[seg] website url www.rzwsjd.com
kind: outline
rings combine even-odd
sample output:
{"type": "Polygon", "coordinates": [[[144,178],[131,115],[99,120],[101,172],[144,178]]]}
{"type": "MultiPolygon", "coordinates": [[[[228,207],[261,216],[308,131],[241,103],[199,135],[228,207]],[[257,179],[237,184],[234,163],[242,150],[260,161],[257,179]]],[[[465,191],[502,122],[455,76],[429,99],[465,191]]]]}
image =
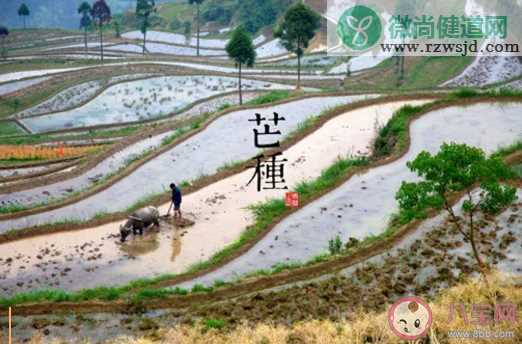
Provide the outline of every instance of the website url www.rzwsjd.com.
{"type": "Polygon", "coordinates": [[[476,339],[480,338],[487,339],[513,338],[514,338],[516,334],[512,331],[494,331],[480,330],[472,330],[468,331],[462,330],[458,330],[448,331],[448,338],[472,338],[476,339]]]}
{"type": "Polygon", "coordinates": [[[459,55],[464,56],[478,54],[516,54],[520,53],[520,46],[516,43],[488,43],[481,47],[479,46],[478,41],[473,41],[471,42],[465,41],[461,43],[420,43],[380,44],[382,52],[387,53],[394,53],[407,55],[424,54],[459,55]]]}

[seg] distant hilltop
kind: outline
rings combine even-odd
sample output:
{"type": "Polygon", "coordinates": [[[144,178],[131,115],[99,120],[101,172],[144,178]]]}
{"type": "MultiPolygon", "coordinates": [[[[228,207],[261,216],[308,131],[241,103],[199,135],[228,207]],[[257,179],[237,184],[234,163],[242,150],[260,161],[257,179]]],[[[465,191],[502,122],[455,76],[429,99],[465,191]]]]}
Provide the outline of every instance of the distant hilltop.
{"type": "MultiPolygon", "coordinates": [[[[242,24],[249,33],[253,34],[258,33],[266,28],[271,28],[290,5],[299,0],[206,0],[201,5],[200,21],[203,29],[216,32],[224,28],[229,28],[242,24]]],[[[95,0],[0,0],[0,25],[6,26],[10,29],[24,28],[24,20],[29,28],[79,29],[81,16],[76,11],[82,2],[86,1],[92,4],[95,0]],[[30,13],[22,18],[18,15],[18,10],[23,3],[27,6],[30,13]]],[[[151,17],[150,24],[152,29],[182,33],[187,23],[193,23],[194,17],[194,7],[186,0],[155,0],[157,11],[151,17]]],[[[135,16],[136,0],[105,0],[110,7],[113,19],[111,23],[118,23],[121,31],[137,30],[138,26],[135,16]]]]}
{"type": "MultiPolygon", "coordinates": [[[[80,17],[77,13],[77,9],[84,0],[0,0],[0,24],[5,25],[11,28],[22,28],[23,24],[17,13],[18,9],[22,3],[26,4],[30,10],[31,14],[27,19],[27,27],[51,28],[78,29],[78,25],[80,17]]],[[[137,0],[106,0],[114,14],[122,13],[127,10],[135,7],[137,0]]],[[[157,3],[167,2],[169,0],[156,0],[157,3]]],[[[169,1],[173,3],[178,1],[169,1]]]]}

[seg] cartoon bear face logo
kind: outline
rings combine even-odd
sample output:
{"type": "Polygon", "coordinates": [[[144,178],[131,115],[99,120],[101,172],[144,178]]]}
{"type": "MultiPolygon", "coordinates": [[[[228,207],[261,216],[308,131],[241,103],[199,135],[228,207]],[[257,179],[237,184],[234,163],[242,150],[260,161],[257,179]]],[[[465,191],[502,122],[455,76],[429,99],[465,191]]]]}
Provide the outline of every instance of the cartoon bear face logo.
{"type": "Polygon", "coordinates": [[[431,325],[432,321],[432,313],[428,304],[421,299],[416,297],[405,297],[407,298],[402,298],[393,304],[388,313],[388,320],[390,327],[395,334],[401,338],[407,340],[415,340],[425,336],[431,325]]]}

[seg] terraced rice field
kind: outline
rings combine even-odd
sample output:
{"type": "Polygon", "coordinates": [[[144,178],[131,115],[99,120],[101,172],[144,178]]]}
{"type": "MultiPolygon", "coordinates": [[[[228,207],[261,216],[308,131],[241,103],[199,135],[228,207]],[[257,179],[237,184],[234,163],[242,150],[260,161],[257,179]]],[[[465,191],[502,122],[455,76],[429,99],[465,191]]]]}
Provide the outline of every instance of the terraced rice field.
{"type": "MultiPolygon", "coordinates": [[[[137,202],[145,196],[165,191],[170,182],[174,180],[180,183],[184,181],[191,182],[201,176],[214,174],[217,169],[232,161],[240,161],[254,157],[259,151],[254,145],[250,145],[253,125],[248,119],[256,109],[233,112],[216,120],[203,131],[140,167],[127,177],[101,192],[75,204],[51,211],[0,222],[0,234],[6,231],[67,220],[82,220],[91,218],[102,212],[113,212],[123,210],[137,202]]],[[[276,112],[287,115],[287,120],[281,123],[281,129],[287,135],[298,128],[299,124],[329,108],[367,98],[369,96],[338,96],[336,97],[318,97],[305,99],[283,104],[266,109],[259,109],[260,113],[269,114],[276,112]]],[[[24,192],[1,195],[6,203],[42,194],[44,190],[52,194],[54,186],[40,189],[33,193],[24,192]]]]}
{"type": "MultiPolygon", "coordinates": [[[[247,208],[250,204],[267,200],[273,197],[283,197],[284,191],[278,190],[262,193],[257,192],[254,187],[246,187],[252,171],[246,171],[232,177],[225,179],[186,197],[184,202],[191,213],[185,215],[195,220],[198,224],[191,228],[189,232],[168,230],[167,222],[160,233],[153,233],[142,239],[122,245],[114,240],[113,233],[120,223],[113,223],[96,228],[87,229],[64,237],[63,234],[34,238],[30,247],[42,247],[43,251],[45,243],[54,242],[54,249],[67,260],[59,264],[67,267],[67,279],[79,278],[84,268],[96,273],[91,279],[89,286],[127,282],[140,276],[150,276],[170,272],[182,272],[189,266],[201,260],[206,259],[219,249],[235,240],[246,226],[252,223],[252,215],[247,208]],[[77,251],[82,257],[78,260],[68,258],[77,251]],[[78,247],[90,248],[86,250],[78,251],[78,247]],[[85,268],[87,258],[91,263],[87,263],[91,268],[85,268]],[[196,239],[205,236],[205,242],[196,239]]],[[[349,112],[330,121],[312,135],[286,151],[284,155],[295,169],[291,170],[287,177],[288,185],[295,185],[300,182],[318,177],[322,170],[332,164],[340,156],[367,154],[369,145],[376,133],[374,126],[375,122],[386,122],[396,110],[406,103],[398,102],[349,112]]],[[[12,251],[21,254],[25,257],[22,261],[32,260],[24,244],[11,247],[12,251]]],[[[35,276],[45,271],[37,272],[26,266],[23,276],[35,276]]],[[[54,278],[52,283],[63,285],[64,280],[54,278]]],[[[66,283],[63,287],[74,288],[74,283],[66,283]]],[[[161,214],[167,211],[168,205],[160,208],[161,214]]],[[[43,282],[49,275],[45,274],[38,278],[43,282]]],[[[21,276],[10,280],[29,280],[21,276]]],[[[418,104],[423,102],[408,102],[408,104],[418,104]]],[[[42,263],[37,259],[32,263],[42,263]]]]}
{"type": "MultiPolygon", "coordinates": [[[[330,239],[338,235],[345,240],[349,237],[359,239],[378,234],[385,229],[395,208],[394,196],[401,180],[413,180],[404,163],[423,150],[436,151],[442,141],[447,140],[477,145],[490,152],[519,139],[522,133],[511,128],[518,128],[520,104],[500,105],[477,104],[466,108],[452,107],[427,114],[412,125],[412,146],[407,155],[395,162],[353,177],[342,186],[283,220],[261,241],[246,253],[223,267],[207,275],[186,283],[181,287],[190,287],[196,283],[211,285],[216,280],[233,280],[247,273],[262,269],[267,269],[280,262],[304,261],[324,252],[330,239]],[[508,133],[494,142],[481,140],[485,129],[508,133]],[[470,128],[463,137],[461,127],[470,128]],[[427,138],[429,130],[439,133],[427,138]],[[372,192],[372,187],[379,187],[380,193],[372,192]]],[[[68,266],[66,276],[73,281],[83,273],[78,267],[94,273],[91,286],[122,283],[141,277],[182,271],[192,264],[206,259],[235,239],[252,220],[252,215],[244,208],[257,196],[245,187],[250,175],[248,171],[200,190],[185,201],[187,208],[192,210],[185,215],[199,223],[188,231],[179,230],[172,232],[165,229],[121,246],[113,233],[120,223],[114,223],[76,233],[55,235],[32,239],[29,247],[38,246],[55,261],[57,251],[65,260],[59,266],[68,266]],[[50,242],[55,243],[50,251],[43,248],[50,242]],[[73,257],[76,253],[81,255],[77,262],[73,257]],[[158,264],[167,260],[170,264],[158,264]],[[228,232],[227,228],[239,230],[228,232]],[[205,241],[196,240],[205,236],[205,241]]],[[[385,122],[403,102],[386,107],[376,106],[346,114],[335,119],[285,153],[293,164],[299,165],[306,174],[287,179],[294,185],[300,180],[312,178],[339,156],[354,154],[365,154],[375,132],[375,122],[385,122]],[[331,147],[324,143],[331,142],[331,147]],[[314,147],[320,148],[316,153],[314,147]]],[[[23,257],[24,265],[34,260],[27,250],[25,241],[16,245],[15,251],[23,257]]],[[[69,289],[60,277],[44,279],[47,270],[40,266],[41,280],[47,281],[47,286],[58,285],[69,289]]],[[[10,279],[28,281],[36,272],[23,269],[18,278],[10,279]]],[[[260,196],[264,199],[280,196],[280,192],[260,196]]],[[[168,205],[164,205],[159,211],[166,212],[168,205]]]]}
{"type": "MultiPolygon", "coordinates": [[[[35,133],[40,133],[65,129],[150,120],[165,116],[179,111],[197,101],[224,93],[237,91],[237,79],[229,77],[195,76],[171,76],[169,77],[161,77],[115,85],[105,91],[93,100],[77,109],[41,116],[23,119],[22,123],[35,133]]],[[[244,89],[254,90],[291,89],[292,86],[252,80],[244,80],[244,89]]]]}
{"type": "MultiPolygon", "coordinates": [[[[168,335],[158,327],[182,323],[205,334],[230,334],[244,320],[252,327],[264,320],[293,328],[295,322],[311,318],[350,321],[360,308],[370,320],[402,296],[415,295],[431,301],[441,292],[481,273],[469,241],[464,240],[445,211],[432,211],[427,218],[398,224],[399,203],[396,195],[403,182],[419,181],[407,164],[423,152],[437,153],[443,143],[460,143],[479,148],[489,155],[511,145],[501,156],[515,173],[508,178],[518,199],[497,214],[473,217],[478,252],[488,266],[514,278],[522,277],[522,196],[520,143],[522,139],[521,63],[516,57],[481,57],[451,65],[450,59],[437,59],[437,68],[448,70],[422,87],[414,79],[432,63],[431,57],[414,57],[401,79],[396,65],[383,56],[336,56],[325,53],[325,32],[319,30],[301,60],[303,88],[296,91],[297,59],[282,46],[269,24],[252,37],[257,57],[254,67],[242,68],[243,105],[238,106],[238,70],[224,50],[244,13],[227,7],[229,2],[202,5],[200,54],[197,58],[195,32],[185,35],[166,31],[176,24],[162,12],[148,30],[144,56],[142,33],[114,12],[123,33],[120,38],[113,25],[106,25],[103,46],[107,61],[102,64],[97,32],[88,33],[89,56],[84,53],[82,32],[13,28],[7,41],[10,57],[0,65],[0,107],[6,117],[0,137],[0,343],[4,338],[4,310],[15,305],[15,333],[25,342],[33,335],[43,342],[76,341],[81,336],[99,343],[127,334],[165,342],[168,335]],[[122,240],[120,232],[127,221],[138,227],[146,223],[135,210],[152,204],[157,208],[159,225],[122,240]],[[254,142],[259,133],[263,144],[276,137],[284,164],[272,167],[255,159],[269,151],[254,142]],[[166,216],[172,181],[183,190],[182,221],[166,216]],[[227,24],[207,20],[212,8],[223,6],[234,13],[227,24]],[[272,172],[281,177],[286,188],[262,188],[272,172]],[[277,114],[285,119],[266,127],[255,122],[255,115],[269,119],[277,114]],[[291,191],[300,191],[300,204],[295,208],[283,201],[291,191]],[[449,91],[453,87],[467,87],[466,91],[449,91]],[[256,190],[256,176],[260,177],[261,190],[256,190]],[[62,315],[48,317],[50,310],[62,315]]],[[[353,343],[384,343],[395,335],[372,322],[353,343]]],[[[253,343],[316,343],[319,339],[305,331],[282,337],[248,339],[253,343]]],[[[342,9],[305,1],[321,11],[322,20],[334,21],[342,9]]],[[[162,4],[181,8],[189,14],[180,23],[193,23],[196,5],[162,4]]],[[[454,213],[467,225],[462,209],[464,200],[450,195],[454,213]]],[[[483,1],[466,1],[464,13],[485,12],[483,1]]],[[[447,336],[437,327],[426,340],[443,344],[447,336]]],[[[490,288],[486,297],[512,298],[490,288]]],[[[470,187],[468,198],[482,196],[470,187]]],[[[347,332],[336,323],[337,335],[347,332]]],[[[273,22],[281,25],[283,14],[273,22]]]]}
{"type": "Polygon", "coordinates": [[[395,194],[404,180],[415,180],[414,176],[407,168],[405,164],[422,151],[436,152],[443,142],[458,142],[480,147],[488,152],[493,152],[500,148],[518,141],[522,138],[522,119],[518,115],[522,109],[520,104],[503,105],[487,104],[479,104],[464,108],[454,107],[427,114],[412,124],[411,131],[412,141],[410,151],[400,160],[353,177],[339,188],[283,220],[260,242],[244,255],[220,269],[194,281],[189,284],[200,283],[211,284],[216,280],[231,280],[247,273],[262,269],[267,269],[280,262],[307,261],[328,249],[328,241],[338,235],[345,241],[350,237],[361,239],[382,233],[386,228],[397,208],[395,194]]]}
{"type": "Polygon", "coordinates": [[[148,74],[133,74],[113,77],[108,80],[98,80],[86,82],[69,88],[59,93],[47,100],[35,106],[15,114],[14,117],[19,118],[66,110],[77,106],[91,99],[102,89],[113,84],[128,80],[144,78],[152,75],[148,74]]]}
{"type": "MultiPolygon", "coordinates": [[[[155,31],[149,31],[147,34],[147,40],[174,44],[183,45],[189,45],[195,47],[197,44],[197,39],[193,37],[188,41],[184,35],[172,33],[155,31]]],[[[228,41],[220,39],[212,39],[200,38],[200,48],[213,48],[224,49],[228,41]]],[[[133,31],[122,34],[122,37],[130,39],[143,40],[143,34],[139,31],[133,31]]]]}
{"type": "MultiPolygon", "coordinates": [[[[7,205],[15,205],[32,206],[42,204],[72,196],[75,193],[86,189],[104,179],[127,165],[136,158],[149,151],[156,149],[161,145],[162,141],[175,133],[175,131],[169,131],[140,141],[125,148],[102,161],[86,172],[77,177],[56,182],[22,191],[5,193],[0,195],[0,204],[7,205]]],[[[53,150],[59,150],[59,147],[53,150]]]]}
{"type": "Polygon", "coordinates": [[[42,78],[37,78],[26,80],[10,83],[5,83],[0,85],[0,96],[15,92],[24,88],[32,86],[42,82],[48,79],[47,77],[40,77],[42,78]]]}

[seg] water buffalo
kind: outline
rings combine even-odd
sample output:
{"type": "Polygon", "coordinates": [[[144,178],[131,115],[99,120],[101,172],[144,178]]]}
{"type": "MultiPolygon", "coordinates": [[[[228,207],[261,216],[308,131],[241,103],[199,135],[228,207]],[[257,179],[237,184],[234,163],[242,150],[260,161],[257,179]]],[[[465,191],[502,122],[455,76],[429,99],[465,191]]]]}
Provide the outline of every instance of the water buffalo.
{"type": "Polygon", "coordinates": [[[160,216],[157,208],[150,206],[138,210],[129,216],[127,222],[123,225],[120,226],[120,230],[121,242],[125,242],[126,238],[131,234],[131,232],[135,235],[143,235],[143,230],[147,228],[152,225],[159,226],[159,220],[160,216]]]}

